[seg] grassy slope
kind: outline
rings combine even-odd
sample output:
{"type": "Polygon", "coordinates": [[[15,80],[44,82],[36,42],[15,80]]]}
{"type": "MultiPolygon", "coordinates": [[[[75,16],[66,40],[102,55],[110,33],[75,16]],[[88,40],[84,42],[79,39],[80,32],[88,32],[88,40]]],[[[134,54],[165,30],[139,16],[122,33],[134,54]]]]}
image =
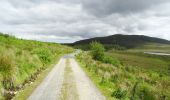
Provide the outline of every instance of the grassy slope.
{"type": "MultiPolygon", "coordinates": [[[[170,98],[170,76],[169,78],[170,72],[170,57],[166,56],[160,56],[144,54],[143,52],[159,52],[170,53],[170,45],[166,44],[150,43],[148,43],[144,45],[139,45],[134,48],[123,50],[111,50],[106,52],[106,55],[111,56],[109,57],[117,58],[121,61],[123,66],[119,66],[118,68],[112,65],[105,64],[101,62],[95,61],[87,54],[82,54],[77,57],[81,65],[87,73],[89,76],[94,82],[100,88],[103,93],[109,100],[113,100],[120,96],[120,94],[125,98],[122,98],[128,100],[132,98],[134,99],[132,100],[138,100],[142,98],[144,99],[142,100],[169,100],[170,98]],[[123,95],[124,91],[127,92],[126,96],[123,95]]],[[[88,51],[88,44],[84,47],[86,51],[87,49],[88,51]]],[[[82,48],[82,45],[77,46],[78,48],[82,48]]]]}
{"type": "Polygon", "coordinates": [[[19,93],[17,93],[17,95],[12,99],[17,100],[26,100],[31,94],[34,90],[34,88],[35,90],[37,86],[43,81],[44,77],[46,77],[51,70],[53,68],[54,64],[51,64],[48,68],[40,73],[37,78],[36,81],[31,84],[30,84],[26,86],[25,86],[23,90],[19,91],[19,93]]]}
{"type": "Polygon", "coordinates": [[[112,65],[108,64],[105,64],[101,62],[95,61],[86,53],[78,55],[77,58],[81,65],[85,70],[89,76],[105,95],[109,100],[113,100],[117,99],[128,100],[132,98],[134,99],[132,100],[138,100],[142,98],[142,100],[158,100],[163,99],[169,100],[170,98],[170,77],[166,75],[162,75],[159,73],[155,71],[148,70],[142,69],[138,67],[133,67],[126,65],[127,66],[122,66],[116,67],[112,65]]]}
{"type": "MultiPolygon", "coordinates": [[[[23,40],[17,39],[13,37],[6,35],[0,34],[0,82],[1,80],[0,86],[1,90],[3,88],[7,90],[15,90],[32,79],[36,78],[37,74],[43,70],[44,69],[48,68],[52,63],[56,63],[56,60],[62,55],[73,51],[73,49],[68,47],[53,43],[46,43],[35,41],[23,40]]],[[[0,99],[2,99],[2,95],[0,95],[0,99]]]]}

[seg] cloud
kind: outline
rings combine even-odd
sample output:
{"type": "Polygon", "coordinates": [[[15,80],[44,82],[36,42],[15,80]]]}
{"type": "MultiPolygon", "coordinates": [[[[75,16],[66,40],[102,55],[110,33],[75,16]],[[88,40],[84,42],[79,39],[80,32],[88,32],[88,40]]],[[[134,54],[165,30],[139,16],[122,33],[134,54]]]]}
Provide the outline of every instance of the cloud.
{"type": "Polygon", "coordinates": [[[109,0],[105,1],[101,0],[26,0],[21,2],[20,0],[1,0],[0,13],[0,31],[7,33],[12,34],[20,38],[39,40],[43,41],[58,42],[73,42],[82,39],[101,36],[105,36],[115,34],[140,34],[164,38],[170,40],[170,24],[169,26],[170,20],[170,2],[167,0],[150,0],[146,1],[138,0],[109,0]]]}
{"type": "Polygon", "coordinates": [[[99,0],[92,0],[94,1],[88,0],[83,0],[83,5],[85,9],[93,14],[95,14],[97,16],[105,16],[109,15],[113,13],[125,14],[142,12],[142,11],[146,10],[151,7],[157,5],[168,2],[168,0],[105,0],[107,1],[99,0]]]}

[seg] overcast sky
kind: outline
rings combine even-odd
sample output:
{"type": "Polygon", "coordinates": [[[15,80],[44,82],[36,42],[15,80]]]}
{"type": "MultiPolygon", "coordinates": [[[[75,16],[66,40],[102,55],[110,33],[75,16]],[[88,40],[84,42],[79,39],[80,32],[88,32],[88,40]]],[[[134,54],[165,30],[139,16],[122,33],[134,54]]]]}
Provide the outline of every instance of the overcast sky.
{"type": "Polygon", "coordinates": [[[82,39],[94,37],[111,35],[116,34],[130,34],[145,35],[162,38],[170,40],[170,0],[0,0],[0,32],[2,32],[10,34],[20,38],[39,40],[43,41],[60,42],[73,42],[82,39]]]}

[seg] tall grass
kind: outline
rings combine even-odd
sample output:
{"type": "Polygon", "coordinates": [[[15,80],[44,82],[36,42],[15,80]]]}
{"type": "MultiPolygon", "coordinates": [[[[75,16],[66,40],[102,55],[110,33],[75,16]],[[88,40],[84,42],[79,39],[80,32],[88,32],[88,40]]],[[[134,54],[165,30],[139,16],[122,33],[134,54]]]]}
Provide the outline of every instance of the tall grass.
{"type": "Polygon", "coordinates": [[[11,99],[11,98],[13,94],[8,94],[16,91],[16,90],[21,88],[26,84],[32,81],[34,81],[38,73],[45,69],[50,65],[54,63],[55,63],[56,59],[65,54],[73,51],[73,49],[69,47],[53,43],[45,43],[36,41],[24,40],[18,39],[14,37],[7,35],[0,34],[0,82],[1,80],[0,86],[0,90],[4,90],[2,91],[0,91],[1,92],[0,97],[5,96],[6,99],[11,99]]]}
{"type": "Polygon", "coordinates": [[[155,71],[147,70],[146,70],[139,67],[130,66],[126,65],[120,65],[117,67],[112,64],[107,64],[100,61],[97,61],[93,59],[90,55],[90,54],[84,52],[84,53],[79,54],[77,57],[78,60],[82,66],[88,73],[90,77],[102,91],[107,97],[110,100],[120,99],[121,100],[169,100],[170,98],[170,77],[166,75],[159,75],[161,74],[155,71]]]}
{"type": "Polygon", "coordinates": [[[2,79],[2,83],[5,89],[6,88],[7,89],[15,87],[14,86],[14,82],[16,77],[15,77],[17,70],[17,68],[14,61],[14,56],[12,54],[6,53],[2,53],[4,54],[0,54],[0,72],[3,78],[2,79]]]}

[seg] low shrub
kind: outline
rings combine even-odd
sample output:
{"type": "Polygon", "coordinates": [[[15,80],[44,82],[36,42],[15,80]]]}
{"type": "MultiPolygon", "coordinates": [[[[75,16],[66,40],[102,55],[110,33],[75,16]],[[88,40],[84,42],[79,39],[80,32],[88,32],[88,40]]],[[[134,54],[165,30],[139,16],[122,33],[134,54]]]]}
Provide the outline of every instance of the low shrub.
{"type": "Polygon", "coordinates": [[[119,99],[125,99],[127,94],[127,91],[125,90],[120,89],[122,88],[118,88],[118,89],[114,91],[111,95],[111,96],[116,98],[119,99]]]}
{"type": "Polygon", "coordinates": [[[152,86],[147,85],[149,84],[144,83],[140,83],[136,86],[134,95],[132,99],[133,100],[138,100],[136,99],[145,100],[158,100],[156,98],[156,94],[151,87],[152,86]]]}
{"type": "Polygon", "coordinates": [[[117,66],[121,65],[120,64],[120,61],[118,59],[111,57],[105,55],[102,60],[102,62],[111,64],[117,66]]]}
{"type": "Polygon", "coordinates": [[[170,63],[168,66],[168,73],[170,77],[170,63]]]}
{"type": "Polygon", "coordinates": [[[51,62],[51,58],[50,55],[52,55],[50,51],[46,49],[40,48],[36,48],[38,49],[33,50],[33,53],[38,55],[38,56],[42,62],[43,64],[47,64],[51,62]]]}
{"type": "Polygon", "coordinates": [[[116,73],[116,75],[112,75],[110,79],[111,82],[116,83],[118,82],[119,77],[116,73]]]}
{"type": "Polygon", "coordinates": [[[96,60],[100,60],[99,61],[103,60],[104,56],[104,52],[105,50],[103,45],[97,42],[92,42],[90,45],[92,57],[96,60]]]}
{"type": "Polygon", "coordinates": [[[93,58],[94,59],[100,61],[104,62],[102,63],[107,63],[118,66],[119,64],[120,66],[120,61],[118,59],[111,57],[108,56],[104,54],[105,50],[105,49],[103,45],[97,42],[93,42],[90,44],[91,50],[91,54],[93,58]]]}

